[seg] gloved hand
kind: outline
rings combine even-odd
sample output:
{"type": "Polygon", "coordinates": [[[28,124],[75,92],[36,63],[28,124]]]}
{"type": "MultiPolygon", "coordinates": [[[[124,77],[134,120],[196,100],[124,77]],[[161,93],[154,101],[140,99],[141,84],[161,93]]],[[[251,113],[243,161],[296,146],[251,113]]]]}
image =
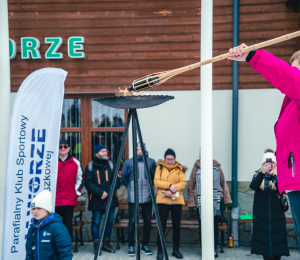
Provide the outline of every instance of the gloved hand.
{"type": "Polygon", "coordinates": [[[233,204],[231,203],[227,204],[226,205],[227,209],[230,210],[233,208],[233,204]]]}
{"type": "Polygon", "coordinates": [[[195,211],[195,207],[189,207],[190,212],[191,211],[195,211]]]}

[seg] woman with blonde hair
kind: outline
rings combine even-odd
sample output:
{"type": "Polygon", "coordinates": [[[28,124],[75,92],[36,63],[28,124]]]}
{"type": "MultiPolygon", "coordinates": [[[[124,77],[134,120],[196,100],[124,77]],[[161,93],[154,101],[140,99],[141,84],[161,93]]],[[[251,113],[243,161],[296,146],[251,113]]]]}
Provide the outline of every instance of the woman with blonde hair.
{"type": "Polygon", "coordinates": [[[273,259],[274,260],[280,260],[282,255],[289,256],[289,251],[287,243],[286,220],[280,194],[278,190],[277,177],[277,170],[276,159],[273,150],[267,148],[262,160],[262,167],[254,175],[250,186],[255,192],[254,196],[253,215],[253,232],[251,253],[254,254],[262,255],[265,260],[273,259]]]}

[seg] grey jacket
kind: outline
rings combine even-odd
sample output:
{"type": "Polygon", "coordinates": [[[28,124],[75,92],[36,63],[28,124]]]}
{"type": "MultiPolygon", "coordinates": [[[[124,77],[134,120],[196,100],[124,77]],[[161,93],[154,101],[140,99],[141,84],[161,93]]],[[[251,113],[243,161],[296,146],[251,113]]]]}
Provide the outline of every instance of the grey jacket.
{"type": "MultiPolygon", "coordinates": [[[[121,181],[127,188],[127,201],[131,203],[134,203],[134,183],[133,162],[133,158],[126,160],[123,166],[121,176],[121,181]]],[[[151,202],[151,198],[149,186],[148,181],[146,175],[146,171],[142,156],[138,156],[138,161],[139,183],[139,203],[143,204],[144,203],[151,202]]],[[[153,183],[154,176],[156,167],[156,165],[155,161],[147,156],[147,161],[150,172],[151,178],[151,182],[153,183]]]]}

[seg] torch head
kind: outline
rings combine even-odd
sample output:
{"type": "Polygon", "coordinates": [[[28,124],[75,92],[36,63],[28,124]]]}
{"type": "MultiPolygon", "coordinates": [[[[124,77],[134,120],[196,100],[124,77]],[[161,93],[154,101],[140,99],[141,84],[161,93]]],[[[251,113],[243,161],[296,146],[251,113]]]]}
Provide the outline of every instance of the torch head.
{"type": "Polygon", "coordinates": [[[134,81],[133,81],[132,85],[128,87],[128,91],[132,91],[139,92],[155,86],[159,85],[159,78],[157,74],[153,74],[142,78],[138,79],[134,81]]]}

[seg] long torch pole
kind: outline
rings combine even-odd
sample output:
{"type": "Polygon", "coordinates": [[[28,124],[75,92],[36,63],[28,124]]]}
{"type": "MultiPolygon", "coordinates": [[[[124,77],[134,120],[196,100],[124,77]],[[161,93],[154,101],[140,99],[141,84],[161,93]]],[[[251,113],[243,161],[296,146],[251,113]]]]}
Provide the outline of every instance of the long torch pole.
{"type": "Polygon", "coordinates": [[[0,3],[0,120],[1,124],[0,131],[0,235],[0,252],[2,252],[3,232],[3,222],[5,183],[6,175],[7,160],[8,142],[9,137],[10,117],[10,70],[9,47],[9,36],[8,13],[8,9],[7,0],[1,0],[0,3]]]}
{"type": "MultiPolygon", "coordinates": [[[[214,218],[213,211],[213,171],[212,129],[212,64],[208,64],[201,67],[201,147],[201,223],[202,259],[209,260],[214,260],[214,227],[213,222],[214,218]]],[[[201,61],[211,58],[213,53],[213,0],[201,0],[201,61]]]]}

